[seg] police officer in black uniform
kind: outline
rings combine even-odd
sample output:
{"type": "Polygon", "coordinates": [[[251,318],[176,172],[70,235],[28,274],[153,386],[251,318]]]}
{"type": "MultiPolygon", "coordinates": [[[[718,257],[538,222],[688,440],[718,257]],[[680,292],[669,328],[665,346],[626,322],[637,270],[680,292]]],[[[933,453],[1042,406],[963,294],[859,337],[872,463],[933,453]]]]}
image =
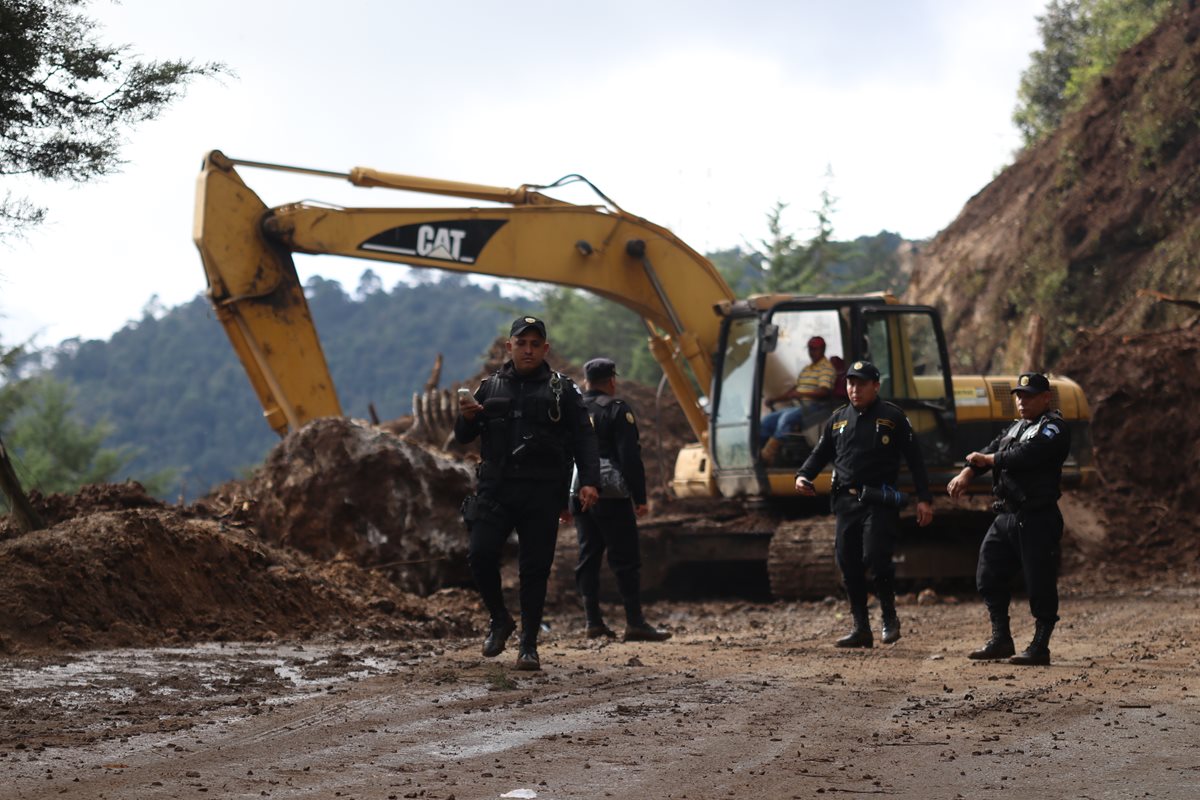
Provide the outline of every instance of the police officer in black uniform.
{"type": "Polygon", "coordinates": [[[1047,376],[1037,373],[1022,373],[1012,391],[1020,418],[984,448],[967,456],[967,465],[946,487],[951,497],[960,497],[974,477],[992,470],[995,518],[981,546],[977,571],[977,586],[989,612],[993,635],[981,649],[968,654],[970,659],[985,660],[1008,658],[1011,663],[1022,665],[1048,665],[1050,661],[1049,641],[1058,618],[1057,563],[1064,522],[1057,506],[1063,464],[1070,452],[1070,432],[1059,412],[1053,408],[1054,397],[1047,376]],[[1022,570],[1036,627],[1031,644],[1017,656],[1009,627],[1010,581],[1017,568],[1022,570]]]}
{"type": "Polygon", "coordinates": [[[879,398],[880,372],[870,361],[855,361],[847,371],[847,389],[850,403],[837,409],[825,424],[817,446],[797,472],[796,487],[801,495],[816,495],[812,481],[826,464],[833,461],[832,511],[836,514],[836,552],[855,625],[850,633],[836,642],[837,647],[873,647],[873,638],[867,611],[867,584],[864,571],[870,568],[882,613],[882,642],[890,644],[900,639],[900,624],[895,606],[893,551],[898,529],[900,507],[907,498],[895,490],[901,455],[907,461],[918,497],[917,518],[919,526],[929,525],[933,516],[926,469],[910,423],[902,408],[879,398]]]}
{"type": "Polygon", "coordinates": [[[672,636],[668,631],[657,629],[646,622],[640,600],[640,557],[637,520],[648,512],[644,464],[641,458],[638,429],[633,411],[627,403],[616,397],[616,365],[610,358],[596,358],[585,363],[586,390],[583,397],[598,438],[601,472],[599,501],[589,510],[574,514],[579,548],[576,582],[585,608],[587,638],[615,638],[616,634],[604,623],[599,603],[599,574],[605,550],[623,601],[626,618],[624,641],[664,641],[672,636]]]}
{"type": "Polygon", "coordinates": [[[599,466],[596,438],[578,389],[569,378],[551,370],[544,360],[549,349],[544,322],[528,315],[513,322],[505,347],[511,359],[484,381],[472,396],[461,396],[454,433],[457,441],[467,443],[482,435],[477,493],[464,501],[463,513],[470,532],[468,559],[478,589],[492,621],[482,649],[485,657],[499,656],[516,626],[505,605],[499,576],[502,546],[515,527],[518,535],[521,621],[520,648],[515,668],[525,670],[541,669],[536,646],[543,613],[547,584],[553,561],[560,515],[566,511],[573,459],[580,474],[579,504],[585,512],[598,500],[599,466]]]}

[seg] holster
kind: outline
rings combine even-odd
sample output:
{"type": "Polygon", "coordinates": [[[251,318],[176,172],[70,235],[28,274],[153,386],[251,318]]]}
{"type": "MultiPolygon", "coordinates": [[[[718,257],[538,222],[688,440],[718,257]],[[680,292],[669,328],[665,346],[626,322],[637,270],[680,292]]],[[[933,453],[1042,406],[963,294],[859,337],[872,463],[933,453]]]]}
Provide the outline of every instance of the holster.
{"type": "Polygon", "coordinates": [[[460,508],[464,521],[469,525],[474,522],[497,517],[502,511],[500,504],[488,497],[477,494],[473,494],[466,497],[463,501],[460,508]]]}

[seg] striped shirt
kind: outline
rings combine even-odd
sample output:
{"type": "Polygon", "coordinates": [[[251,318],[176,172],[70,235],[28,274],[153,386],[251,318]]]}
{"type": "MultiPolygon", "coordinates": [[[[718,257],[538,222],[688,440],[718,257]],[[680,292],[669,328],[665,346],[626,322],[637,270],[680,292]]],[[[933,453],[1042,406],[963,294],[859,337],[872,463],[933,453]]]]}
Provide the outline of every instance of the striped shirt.
{"type": "MultiPolygon", "coordinates": [[[[808,393],[824,389],[832,391],[836,375],[836,370],[829,360],[822,356],[819,360],[804,367],[799,374],[795,386],[796,390],[802,393],[808,393]]],[[[809,401],[814,398],[804,398],[809,401]]]]}

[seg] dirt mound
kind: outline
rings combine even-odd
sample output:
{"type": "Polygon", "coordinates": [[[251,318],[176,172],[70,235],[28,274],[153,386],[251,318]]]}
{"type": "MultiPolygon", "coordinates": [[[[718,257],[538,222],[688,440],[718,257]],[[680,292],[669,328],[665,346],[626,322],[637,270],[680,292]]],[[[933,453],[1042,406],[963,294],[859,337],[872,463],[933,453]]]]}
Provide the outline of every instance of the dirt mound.
{"type": "Polygon", "coordinates": [[[426,594],[448,585],[466,583],[466,531],[459,512],[460,501],[472,491],[473,475],[467,466],[356,420],[329,418],[316,420],[293,432],[274,448],[257,474],[251,492],[257,502],[254,519],[264,540],[298,549],[319,560],[347,561],[385,575],[401,589],[426,594]]]}
{"type": "Polygon", "coordinates": [[[1200,97],[1200,8],[1190,3],[1169,14],[1159,28],[1123,54],[1080,110],[1068,117],[1056,133],[1027,151],[965,205],[958,218],[920,253],[906,300],[936,304],[942,312],[956,362],[969,371],[1012,371],[1021,368],[1029,319],[1035,313],[1045,319],[1046,365],[1053,364],[1070,347],[1078,327],[1103,328],[1122,334],[1180,326],[1195,313],[1182,306],[1150,302],[1136,293],[1140,288],[1193,298],[1200,298],[1200,273],[1192,263],[1200,235],[1200,97]]]}
{"type": "Polygon", "coordinates": [[[471,630],[466,602],[434,611],[420,599],[403,593],[382,577],[346,564],[319,564],[301,555],[265,545],[248,532],[211,520],[188,519],[170,508],[140,508],[83,514],[44,530],[0,542],[0,652],[97,647],[166,645],[202,640],[253,640],[304,637],[323,632],[342,632],[353,637],[437,636],[471,630]]]}
{"type": "MultiPolygon", "coordinates": [[[[141,484],[134,480],[118,484],[87,484],[74,494],[54,493],[46,496],[35,490],[29,493],[30,503],[48,528],[60,522],[90,513],[141,508],[164,508],[165,503],[149,495],[141,484]]],[[[0,518],[0,540],[15,536],[17,531],[10,517],[6,515],[0,518]]]]}
{"type": "Polygon", "coordinates": [[[1108,520],[1107,554],[1127,567],[1158,570],[1175,565],[1194,568],[1200,557],[1200,541],[1193,534],[1200,522],[1200,369],[1200,322],[1186,328],[1124,337],[1084,334],[1062,362],[1062,369],[1078,379],[1092,404],[1095,452],[1104,485],[1089,495],[1108,520]]]}

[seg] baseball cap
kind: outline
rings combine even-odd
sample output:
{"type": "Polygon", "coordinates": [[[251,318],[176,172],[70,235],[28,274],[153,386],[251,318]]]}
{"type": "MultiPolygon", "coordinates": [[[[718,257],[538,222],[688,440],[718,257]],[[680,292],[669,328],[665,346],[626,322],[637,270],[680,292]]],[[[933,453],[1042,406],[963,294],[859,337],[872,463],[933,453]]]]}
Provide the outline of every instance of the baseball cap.
{"type": "Polygon", "coordinates": [[[1018,378],[1017,383],[1011,390],[1012,393],[1022,393],[1035,394],[1050,391],[1050,385],[1047,377],[1040,373],[1023,373],[1018,378]]]}
{"type": "Polygon", "coordinates": [[[807,341],[807,346],[817,346],[824,347],[826,346],[826,342],[823,337],[819,336],[813,336],[807,341]]]}
{"type": "Polygon", "coordinates": [[[860,360],[852,363],[846,373],[847,377],[856,377],[863,378],[874,381],[880,381],[880,373],[877,367],[869,361],[860,360]]]}
{"type": "Polygon", "coordinates": [[[617,374],[615,362],[609,358],[600,357],[589,360],[585,363],[583,367],[586,379],[590,382],[595,382],[607,380],[617,374]]]}
{"type": "Polygon", "coordinates": [[[543,339],[547,338],[546,328],[544,322],[531,316],[525,316],[517,319],[513,322],[510,331],[510,337],[514,337],[531,328],[536,330],[543,339]]]}

